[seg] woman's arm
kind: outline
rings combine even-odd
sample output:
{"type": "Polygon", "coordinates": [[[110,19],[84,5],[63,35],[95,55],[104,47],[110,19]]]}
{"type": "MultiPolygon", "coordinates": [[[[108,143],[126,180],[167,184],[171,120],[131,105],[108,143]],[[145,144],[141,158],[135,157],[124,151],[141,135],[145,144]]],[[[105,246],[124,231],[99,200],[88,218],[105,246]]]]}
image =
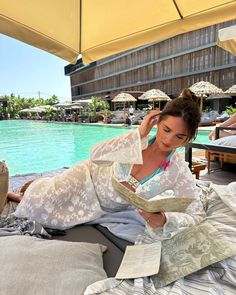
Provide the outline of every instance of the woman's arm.
{"type": "Polygon", "coordinates": [[[175,168],[179,170],[177,174],[176,170],[176,179],[173,178],[173,189],[175,197],[188,197],[194,199],[187,209],[185,213],[175,212],[164,212],[166,220],[159,215],[155,214],[151,215],[147,218],[153,222],[148,222],[150,233],[155,235],[155,230],[161,228],[162,232],[163,238],[169,238],[176,234],[184,229],[194,225],[200,223],[206,214],[203,208],[203,205],[200,199],[200,191],[197,187],[193,176],[186,162],[185,163],[182,159],[175,168]],[[163,226],[155,226],[155,222],[157,225],[159,220],[160,223],[163,219],[163,226]]]}
{"type": "MultiPolygon", "coordinates": [[[[232,126],[233,128],[235,123],[236,124],[236,113],[234,114],[228,119],[222,123],[216,126],[221,127],[227,127],[232,126]]],[[[211,140],[216,137],[215,136],[216,128],[213,129],[215,130],[211,131],[211,132],[208,137],[209,137],[210,141],[211,140]]],[[[229,133],[228,135],[228,131],[226,134],[221,131],[220,130],[220,137],[222,137],[222,134],[221,133],[223,133],[223,136],[231,135],[229,133]]]]}
{"type": "Polygon", "coordinates": [[[91,161],[100,164],[110,165],[114,162],[128,164],[143,164],[142,154],[142,150],[148,146],[148,139],[147,137],[151,130],[157,123],[158,118],[156,117],[161,113],[158,109],[149,113],[144,119],[140,127],[134,130],[121,135],[115,138],[110,139],[96,144],[91,150],[90,157],[91,161]]]}
{"type": "Polygon", "coordinates": [[[141,139],[138,127],[137,129],[127,132],[126,133],[111,139],[104,141],[98,143],[93,146],[90,153],[90,158],[92,162],[99,164],[111,165],[113,162],[129,164],[143,164],[142,155],[142,149],[147,147],[148,142],[147,138],[141,139]]]}

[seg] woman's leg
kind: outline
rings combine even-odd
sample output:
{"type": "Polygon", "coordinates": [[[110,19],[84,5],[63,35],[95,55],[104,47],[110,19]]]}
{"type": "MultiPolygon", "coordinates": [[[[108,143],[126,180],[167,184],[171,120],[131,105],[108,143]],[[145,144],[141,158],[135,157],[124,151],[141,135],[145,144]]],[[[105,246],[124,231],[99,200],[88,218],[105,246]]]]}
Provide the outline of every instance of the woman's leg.
{"type": "Polygon", "coordinates": [[[26,190],[29,186],[34,180],[31,180],[29,181],[22,186],[20,190],[20,193],[18,194],[12,192],[8,192],[7,194],[7,198],[12,201],[18,202],[19,203],[22,199],[26,190]]]}
{"type": "Polygon", "coordinates": [[[23,196],[22,194],[16,194],[12,192],[8,192],[7,195],[7,199],[12,200],[10,201],[18,202],[18,203],[22,200],[23,196]]]}

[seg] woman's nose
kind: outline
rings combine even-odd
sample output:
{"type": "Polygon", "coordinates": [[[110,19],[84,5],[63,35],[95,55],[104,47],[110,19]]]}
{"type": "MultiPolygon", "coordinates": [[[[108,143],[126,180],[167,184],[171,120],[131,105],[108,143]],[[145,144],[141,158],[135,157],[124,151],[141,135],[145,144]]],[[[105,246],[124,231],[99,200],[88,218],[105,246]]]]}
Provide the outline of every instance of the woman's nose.
{"type": "Polygon", "coordinates": [[[169,134],[168,134],[165,139],[165,144],[170,145],[174,143],[174,136],[169,134]]]}

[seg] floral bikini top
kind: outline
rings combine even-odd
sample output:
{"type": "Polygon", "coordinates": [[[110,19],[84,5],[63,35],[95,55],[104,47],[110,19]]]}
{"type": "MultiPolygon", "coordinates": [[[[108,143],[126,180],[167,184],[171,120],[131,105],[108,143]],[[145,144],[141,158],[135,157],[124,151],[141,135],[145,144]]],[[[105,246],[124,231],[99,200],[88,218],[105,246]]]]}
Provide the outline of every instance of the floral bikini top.
{"type": "MultiPolygon", "coordinates": [[[[129,177],[127,181],[130,184],[132,188],[136,189],[140,184],[144,184],[145,183],[156,175],[166,170],[167,168],[170,164],[170,160],[174,152],[173,150],[165,160],[161,167],[157,167],[159,168],[151,174],[145,178],[141,180],[138,181],[136,178],[131,175],[129,177]]],[[[149,139],[148,144],[149,145],[150,145],[155,141],[156,137],[154,135],[153,137],[149,139]]]]}

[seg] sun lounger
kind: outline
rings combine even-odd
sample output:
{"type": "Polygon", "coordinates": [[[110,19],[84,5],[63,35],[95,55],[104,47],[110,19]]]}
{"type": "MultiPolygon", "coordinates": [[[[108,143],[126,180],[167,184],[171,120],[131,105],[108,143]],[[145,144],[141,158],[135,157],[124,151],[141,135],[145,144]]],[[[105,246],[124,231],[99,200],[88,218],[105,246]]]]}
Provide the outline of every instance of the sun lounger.
{"type": "MultiPolygon", "coordinates": [[[[207,165],[208,173],[210,173],[210,163],[212,159],[212,157],[218,157],[220,163],[221,169],[222,167],[224,162],[228,162],[227,158],[228,159],[233,159],[234,164],[235,163],[236,157],[236,147],[234,146],[213,144],[215,143],[213,142],[210,144],[204,144],[192,142],[192,143],[187,144],[189,145],[185,148],[185,160],[190,163],[189,164],[190,169],[192,170],[192,148],[202,149],[206,150],[207,165]]],[[[216,138],[219,138],[219,131],[222,130],[236,130],[236,128],[227,127],[216,127],[216,138]]]]}

